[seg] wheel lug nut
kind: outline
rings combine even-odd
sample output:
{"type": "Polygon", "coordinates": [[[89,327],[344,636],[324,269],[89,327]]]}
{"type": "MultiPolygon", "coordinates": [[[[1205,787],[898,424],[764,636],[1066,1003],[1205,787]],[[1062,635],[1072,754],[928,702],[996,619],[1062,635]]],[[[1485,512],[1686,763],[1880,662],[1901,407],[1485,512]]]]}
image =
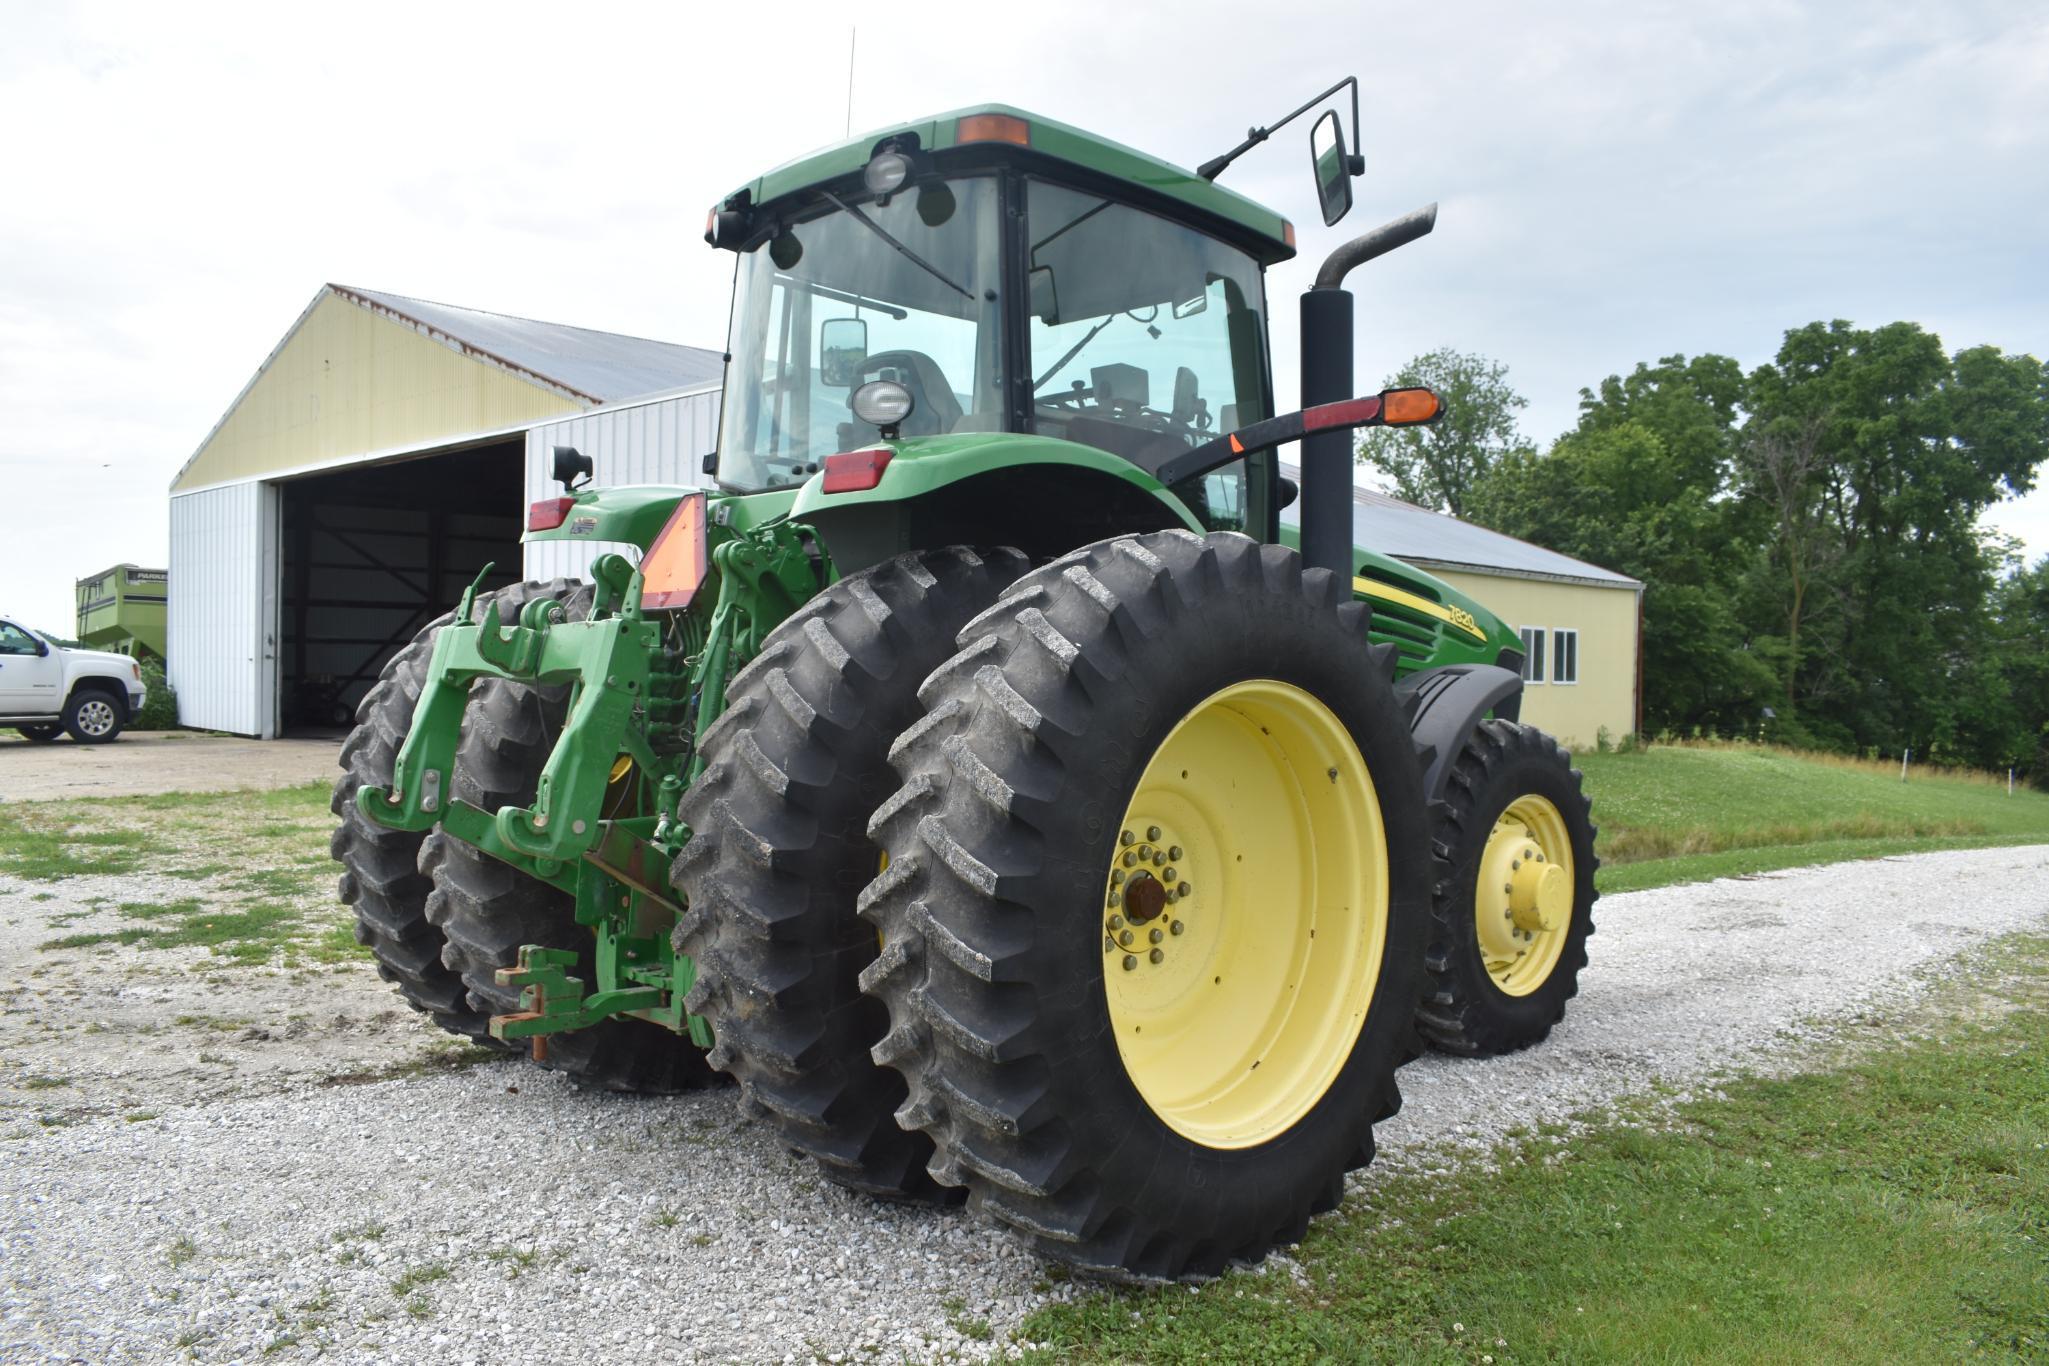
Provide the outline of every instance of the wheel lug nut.
{"type": "Polygon", "coordinates": [[[1177,936],[1182,934],[1185,930],[1185,926],[1183,922],[1177,919],[1172,921],[1169,928],[1171,933],[1177,936]]]}
{"type": "Polygon", "coordinates": [[[1158,944],[1162,942],[1164,938],[1164,934],[1162,930],[1158,928],[1154,928],[1149,933],[1149,941],[1154,944],[1158,944]]]}
{"type": "Polygon", "coordinates": [[[1125,922],[1121,915],[1113,915],[1109,917],[1108,924],[1109,928],[1113,931],[1123,928],[1125,922]]]}
{"type": "Polygon", "coordinates": [[[1168,890],[1165,895],[1165,902],[1170,905],[1175,903],[1178,899],[1178,893],[1173,890],[1168,890]]]}
{"type": "Polygon", "coordinates": [[[1107,903],[1108,908],[1115,908],[1120,904],[1121,898],[1118,892],[1114,890],[1108,894],[1107,903]]]}
{"type": "Polygon", "coordinates": [[[1163,882],[1174,882],[1177,878],[1177,871],[1173,866],[1168,866],[1160,877],[1163,882]]]}
{"type": "Polygon", "coordinates": [[[1115,952],[1117,946],[1112,938],[1106,934],[1104,938],[1104,953],[1110,953],[1115,952]]]}
{"type": "Polygon", "coordinates": [[[1126,874],[1120,869],[1112,871],[1111,880],[1112,885],[1117,885],[1122,884],[1125,880],[1126,874]]]}
{"type": "Polygon", "coordinates": [[[1144,845],[1139,845],[1135,852],[1137,858],[1141,863],[1149,860],[1151,853],[1150,848],[1144,845]]]}
{"type": "Polygon", "coordinates": [[[1128,946],[1132,944],[1134,936],[1133,931],[1126,929],[1119,932],[1117,937],[1119,942],[1124,945],[1128,946]]]}
{"type": "Polygon", "coordinates": [[[1192,891],[1191,885],[1184,881],[1179,884],[1177,891],[1180,898],[1186,898],[1191,895],[1192,891]]]}
{"type": "Polygon", "coordinates": [[[1125,971],[1134,971],[1137,965],[1137,960],[1135,956],[1128,954],[1122,958],[1122,966],[1125,971]]]}
{"type": "Polygon", "coordinates": [[[1160,827],[1156,826],[1149,826],[1145,835],[1148,841],[1158,841],[1161,837],[1162,833],[1160,827]]]}
{"type": "Polygon", "coordinates": [[[1179,846],[1171,846],[1169,850],[1169,855],[1170,859],[1178,861],[1184,857],[1184,850],[1179,846]]]}
{"type": "Polygon", "coordinates": [[[1164,865],[1167,861],[1167,856],[1164,850],[1153,852],[1151,861],[1156,866],[1164,865]]]}
{"type": "Polygon", "coordinates": [[[1135,866],[1138,856],[1135,852],[1127,851],[1122,856],[1122,863],[1127,867],[1135,866]]]}
{"type": "Polygon", "coordinates": [[[1163,950],[1158,948],[1150,950],[1149,959],[1152,963],[1157,964],[1163,962],[1165,956],[1163,950]]]}
{"type": "Polygon", "coordinates": [[[1121,846],[1130,846],[1135,840],[1134,834],[1129,830],[1124,830],[1120,833],[1119,842],[1121,846]]]}
{"type": "Polygon", "coordinates": [[[1511,871],[1519,870],[1521,864],[1521,860],[1512,860],[1511,865],[1511,871]]]}

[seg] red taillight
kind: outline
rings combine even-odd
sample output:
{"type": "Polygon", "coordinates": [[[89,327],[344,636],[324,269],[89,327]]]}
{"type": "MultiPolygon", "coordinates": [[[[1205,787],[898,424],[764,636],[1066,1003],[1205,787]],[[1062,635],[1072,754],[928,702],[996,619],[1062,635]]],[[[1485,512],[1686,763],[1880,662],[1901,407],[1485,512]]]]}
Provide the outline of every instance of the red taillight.
{"type": "Polygon", "coordinates": [[[541,500],[530,505],[526,528],[530,532],[554,529],[562,525],[575,503],[575,498],[568,496],[541,500]]]}
{"type": "Polygon", "coordinates": [[[893,455],[889,448],[878,448],[828,456],[823,463],[823,492],[829,494],[872,489],[878,485],[893,455]]]}

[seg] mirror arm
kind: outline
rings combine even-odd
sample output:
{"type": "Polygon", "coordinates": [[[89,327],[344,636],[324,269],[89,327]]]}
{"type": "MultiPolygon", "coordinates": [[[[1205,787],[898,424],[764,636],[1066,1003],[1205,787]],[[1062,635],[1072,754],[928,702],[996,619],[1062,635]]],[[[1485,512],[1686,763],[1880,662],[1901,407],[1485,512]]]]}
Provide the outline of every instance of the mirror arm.
{"type": "Polygon", "coordinates": [[[1348,76],[1305,103],[1270,126],[1249,128],[1246,139],[1228,153],[1203,163],[1197,170],[1198,177],[1213,182],[1235,160],[1270,137],[1276,131],[1349,85],[1351,89],[1352,117],[1352,151],[1347,157],[1347,173],[1356,178],[1364,173],[1364,157],[1360,151],[1358,85],[1356,76],[1348,76]]]}

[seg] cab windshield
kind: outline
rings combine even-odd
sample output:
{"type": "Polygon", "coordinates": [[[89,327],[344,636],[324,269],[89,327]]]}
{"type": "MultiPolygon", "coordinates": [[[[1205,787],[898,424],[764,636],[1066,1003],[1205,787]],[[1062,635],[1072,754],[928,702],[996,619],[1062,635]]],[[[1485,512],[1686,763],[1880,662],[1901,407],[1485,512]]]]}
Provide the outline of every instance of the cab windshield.
{"type": "Polygon", "coordinates": [[[826,456],[874,441],[876,429],[855,419],[848,402],[856,386],[882,377],[906,385],[916,403],[902,436],[1003,430],[1004,386],[998,295],[1001,241],[998,183],[992,175],[923,182],[884,199],[821,201],[824,213],[793,225],[777,238],[739,257],[719,458],[719,479],[728,486],[751,490],[792,486],[816,471],[826,456]]]}

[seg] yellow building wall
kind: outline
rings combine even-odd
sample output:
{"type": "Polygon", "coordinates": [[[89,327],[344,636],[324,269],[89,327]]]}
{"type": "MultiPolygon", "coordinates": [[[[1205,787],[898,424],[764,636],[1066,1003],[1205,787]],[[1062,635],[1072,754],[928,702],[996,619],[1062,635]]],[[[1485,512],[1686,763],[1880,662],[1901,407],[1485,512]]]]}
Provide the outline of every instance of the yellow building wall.
{"type": "Polygon", "coordinates": [[[1553,735],[1569,748],[1593,748],[1603,727],[1616,739],[1634,731],[1638,643],[1637,592],[1630,588],[1606,588],[1433,569],[1433,573],[1502,617],[1512,630],[1537,626],[1546,630],[1546,682],[1527,684],[1520,719],[1553,735]],[[1551,681],[1555,665],[1551,630],[1578,630],[1578,683],[1564,685],[1551,681]]]}
{"type": "Polygon", "coordinates": [[[457,352],[402,325],[327,292],[174,483],[173,492],[268,474],[310,464],[500,428],[584,408],[578,403],[457,352]]]}

